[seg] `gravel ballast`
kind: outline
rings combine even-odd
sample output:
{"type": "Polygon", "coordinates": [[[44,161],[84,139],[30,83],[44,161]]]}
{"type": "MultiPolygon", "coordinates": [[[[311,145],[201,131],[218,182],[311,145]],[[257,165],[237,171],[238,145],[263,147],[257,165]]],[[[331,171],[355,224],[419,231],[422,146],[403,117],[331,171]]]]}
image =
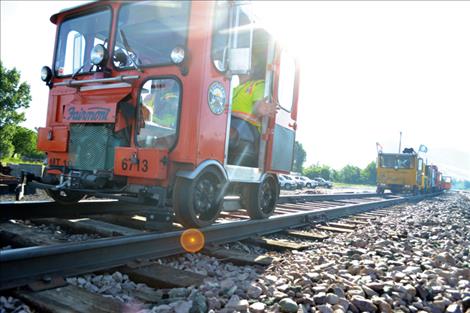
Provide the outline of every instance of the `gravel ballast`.
{"type": "MultiPolygon", "coordinates": [[[[448,194],[414,204],[408,204],[392,207],[386,216],[378,217],[367,225],[347,234],[334,234],[326,240],[315,242],[309,250],[276,253],[277,257],[269,267],[253,266],[238,266],[201,254],[188,254],[161,260],[160,263],[180,269],[206,275],[203,285],[163,290],[158,290],[133,282],[125,275],[117,272],[100,275],[87,275],[69,278],[68,282],[91,291],[116,299],[137,312],[295,312],[416,312],[447,313],[470,312],[470,199],[468,194],[448,194]]],[[[244,243],[227,245],[237,250],[254,253],[266,251],[244,243]]]]}

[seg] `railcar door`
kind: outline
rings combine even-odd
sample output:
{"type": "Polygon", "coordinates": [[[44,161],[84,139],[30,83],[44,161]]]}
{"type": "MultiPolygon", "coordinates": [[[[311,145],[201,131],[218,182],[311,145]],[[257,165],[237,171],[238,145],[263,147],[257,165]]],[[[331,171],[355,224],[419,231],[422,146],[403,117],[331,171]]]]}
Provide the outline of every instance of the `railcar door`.
{"type": "Polygon", "coordinates": [[[295,138],[295,134],[297,126],[297,111],[299,84],[299,76],[298,65],[295,58],[286,50],[276,47],[272,68],[274,72],[273,96],[273,100],[278,106],[276,117],[270,120],[269,125],[270,133],[267,134],[268,138],[266,161],[266,170],[286,172],[290,172],[292,167],[295,138]]]}

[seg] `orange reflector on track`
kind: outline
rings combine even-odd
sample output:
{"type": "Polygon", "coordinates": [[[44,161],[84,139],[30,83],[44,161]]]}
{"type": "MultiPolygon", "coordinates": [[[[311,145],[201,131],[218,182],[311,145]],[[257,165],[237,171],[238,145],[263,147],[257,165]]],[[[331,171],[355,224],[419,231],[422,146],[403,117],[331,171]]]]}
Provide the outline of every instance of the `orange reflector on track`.
{"type": "Polygon", "coordinates": [[[186,229],[182,234],[180,238],[180,243],[184,250],[191,253],[195,253],[203,249],[205,243],[205,239],[203,233],[197,229],[186,229]]]}

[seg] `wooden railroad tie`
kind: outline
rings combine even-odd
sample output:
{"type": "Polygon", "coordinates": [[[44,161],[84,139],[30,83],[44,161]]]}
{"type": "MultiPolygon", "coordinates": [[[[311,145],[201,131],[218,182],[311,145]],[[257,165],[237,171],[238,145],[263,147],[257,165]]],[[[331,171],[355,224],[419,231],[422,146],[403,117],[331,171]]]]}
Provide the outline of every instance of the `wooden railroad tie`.
{"type": "Polygon", "coordinates": [[[119,271],[128,275],[133,281],[147,284],[149,286],[155,288],[168,288],[187,287],[193,285],[201,285],[206,277],[205,275],[183,270],[179,270],[172,267],[153,263],[155,264],[152,264],[139,267],[125,266],[117,269],[119,271]]]}
{"type": "Polygon", "coordinates": [[[285,231],[285,233],[290,236],[302,238],[312,240],[323,240],[329,237],[328,235],[316,232],[308,232],[296,230],[289,230],[285,231]]]}
{"type": "Polygon", "coordinates": [[[334,232],[343,233],[350,233],[354,232],[354,230],[346,228],[333,227],[329,226],[318,226],[317,228],[322,230],[334,232]]]}
{"type": "Polygon", "coordinates": [[[86,312],[105,313],[122,312],[124,304],[117,300],[111,299],[95,293],[90,292],[82,288],[71,285],[68,286],[54,289],[50,289],[37,292],[21,290],[14,291],[14,295],[32,306],[37,307],[40,311],[55,312],[86,312]]]}
{"type": "Polygon", "coordinates": [[[345,219],[341,221],[349,224],[364,225],[369,225],[369,223],[365,221],[359,220],[349,219],[345,219]]]}
{"type": "Polygon", "coordinates": [[[6,243],[21,247],[37,246],[58,244],[63,242],[63,240],[57,239],[48,232],[44,232],[38,229],[29,227],[23,224],[11,223],[10,221],[5,223],[0,223],[0,238],[6,243]]]}
{"type": "Polygon", "coordinates": [[[41,219],[33,220],[35,223],[42,222],[46,224],[52,224],[60,226],[65,229],[71,230],[75,232],[84,233],[93,233],[98,234],[105,237],[116,236],[125,235],[123,236],[141,234],[144,232],[138,230],[126,227],[97,220],[89,219],[80,219],[72,220],[52,218],[48,218],[46,219],[41,219]]]}
{"type": "Polygon", "coordinates": [[[329,222],[328,225],[329,226],[341,228],[352,229],[356,229],[357,227],[358,226],[354,224],[344,223],[329,222]]]}
{"type": "Polygon", "coordinates": [[[363,220],[373,220],[376,218],[369,216],[357,215],[359,216],[355,216],[351,217],[354,219],[363,220]]]}
{"type": "Polygon", "coordinates": [[[242,265],[260,265],[265,266],[270,265],[275,258],[266,255],[254,254],[248,254],[236,251],[224,249],[225,248],[207,248],[202,251],[205,254],[221,259],[222,261],[226,261],[231,262],[235,264],[242,265]]]}
{"type": "Polygon", "coordinates": [[[276,250],[302,250],[310,248],[313,244],[298,243],[290,241],[281,240],[277,240],[260,237],[258,238],[254,238],[247,240],[250,242],[257,245],[263,246],[269,249],[276,250]]]}

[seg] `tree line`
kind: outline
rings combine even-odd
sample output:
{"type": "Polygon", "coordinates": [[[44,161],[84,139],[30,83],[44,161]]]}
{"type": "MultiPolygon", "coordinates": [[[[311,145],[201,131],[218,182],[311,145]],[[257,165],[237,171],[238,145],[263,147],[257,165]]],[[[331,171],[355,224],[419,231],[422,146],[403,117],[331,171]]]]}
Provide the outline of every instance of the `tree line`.
{"type": "Polygon", "coordinates": [[[353,184],[361,184],[376,185],[376,162],[372,160],[365,168],[361,168],[357,166],[351,165],[347,165],[342,168],[338,170],[334,169],[327,165],[311,165],[303,169],[302,173],[306,176],[310,178],[319,177],[336,182],[339,182],[353,184]]]}
{"type": "Polygon", "coordinates": [[[37,139],[37,132],[18,125],[26,120],[25,113],[21,111],[28,108],[31,100],[30,87],[26,82],[20,82],[20,72],[15,68],[9,70],[4,67],[0,60],[0,154],[0,158],[5,159],[13,157],[25,159],[40,160],[44,158],[44,154],[36,149],[37,139]]]}

